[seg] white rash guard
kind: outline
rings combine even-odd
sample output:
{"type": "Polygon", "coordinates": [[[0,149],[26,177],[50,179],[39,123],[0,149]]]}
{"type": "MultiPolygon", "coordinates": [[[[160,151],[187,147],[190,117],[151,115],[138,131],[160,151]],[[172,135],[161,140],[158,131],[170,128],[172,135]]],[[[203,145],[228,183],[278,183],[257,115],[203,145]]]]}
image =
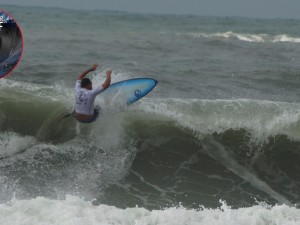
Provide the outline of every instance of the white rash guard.
{"type": "Polygon", "coordinates": [[[93,115],[94,113],[94,105],[95,97],[103,91],[105,89],[101,86],[96,88],[92,90],[88,90],[84,88],[81,88],[81,80],[77,80],[76,82],[75,89],[75,96],[76,102],[75,107],[75,111],[78,113],[86,115],[93,115]]]}

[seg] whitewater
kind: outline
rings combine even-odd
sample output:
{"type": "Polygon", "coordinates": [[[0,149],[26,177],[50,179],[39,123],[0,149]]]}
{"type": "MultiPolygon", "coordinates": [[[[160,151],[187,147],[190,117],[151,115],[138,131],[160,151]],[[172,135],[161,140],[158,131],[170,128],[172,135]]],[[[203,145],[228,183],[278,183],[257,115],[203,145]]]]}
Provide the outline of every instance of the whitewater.
{"type": "Polygon", "coordinates": [[[0,224],[20,224],[24,225],[35,224],[63,224],[67,225],[70,224],[74,225],[79,224],[97,224],[146,225],[166,225],[189,224],[193,225],[200,224],[224,224],[233,225],[238,224],[242,225],[255,224],[298,225],[300,220],[299,210],[284,205],[271,207],[262,203],[249,208],[232,209],[223,202],[219,209],[207,209],[201,206],[198,210],[190,209],[186,209],[182,207],[176,207],[159,210],[150,211],[140,207],[128,208],[123,210],[115,207],[106,205],[94,206],[91,202],[87,202],[76,197],[69,196],[64,200],[51,200],[39,197],[33,200],[26,200],[20,201],[13,199],[5,205],[0,205],[0,224]]]}

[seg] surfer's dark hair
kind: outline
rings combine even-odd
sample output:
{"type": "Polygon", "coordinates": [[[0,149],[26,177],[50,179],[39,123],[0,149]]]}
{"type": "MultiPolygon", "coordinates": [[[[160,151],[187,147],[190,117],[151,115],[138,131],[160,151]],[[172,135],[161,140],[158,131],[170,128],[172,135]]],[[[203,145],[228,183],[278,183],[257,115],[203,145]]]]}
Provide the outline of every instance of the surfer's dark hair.
{"type": "Polygon", "coordinates": [[[81,87],[84,88],[88,86],[88,85],[92,83],[90,79],[88,78],[83,78],[81,82],[81,87]]]}

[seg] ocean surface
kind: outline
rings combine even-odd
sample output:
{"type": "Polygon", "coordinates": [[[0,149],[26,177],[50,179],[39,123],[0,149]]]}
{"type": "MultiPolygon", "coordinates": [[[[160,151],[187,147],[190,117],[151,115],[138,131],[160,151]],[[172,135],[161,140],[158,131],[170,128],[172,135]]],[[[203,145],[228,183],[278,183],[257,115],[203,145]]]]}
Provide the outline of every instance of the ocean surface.
{"type": "Polygon", "coordinates": [[[185,224],[288,225],[300,225],[300,32],[298,20],[203,17],[199,16],[147,15],[110,11],[87,11],[46,8],[0,6],[18,21],[24,37],[24,51],[20,63],[10,76],[0,80],[0,224],[147,224],[181,225],[185,224]],[[112,69],[112,82],[139,77],[149,77],[159,80],[158,85],[149,95],[132,105],[125,106],[113,101],[105,92],[97,97],[96,102],[102,109],[102,115],[93,124],[80,124],[71,117],[62,118],[74,109],[74,89],[76,77],[94,63],[99,63],[99,68],[90,75],[94,85],[101,85],[105,78],[105,70],[112,69]]]}

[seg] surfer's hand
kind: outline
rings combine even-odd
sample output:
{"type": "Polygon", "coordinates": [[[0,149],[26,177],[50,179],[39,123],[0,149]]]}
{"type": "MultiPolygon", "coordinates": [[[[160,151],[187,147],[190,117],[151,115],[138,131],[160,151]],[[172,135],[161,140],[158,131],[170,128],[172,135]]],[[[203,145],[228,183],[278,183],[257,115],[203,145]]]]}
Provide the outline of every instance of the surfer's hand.
{"type": "Polygon", "coordinates": [[[93,64],[92,67],[85,71],[80,74],[77,78],[77,80],[82,80],[89,72],[94,71],[95,71],[98,66],[98,64],[93,64]]]}
{"type": "Polygon", "coordinates": [[[106,72],[106,76],[111,76],[112,71],[111,70],[107,70],[106,72]]]}
{"type": "Polygon", "coordinates": [[[90,71],[95,71],[98,66],[98,64],[93,64],[91,68],[90,67],[90,71]]]}

